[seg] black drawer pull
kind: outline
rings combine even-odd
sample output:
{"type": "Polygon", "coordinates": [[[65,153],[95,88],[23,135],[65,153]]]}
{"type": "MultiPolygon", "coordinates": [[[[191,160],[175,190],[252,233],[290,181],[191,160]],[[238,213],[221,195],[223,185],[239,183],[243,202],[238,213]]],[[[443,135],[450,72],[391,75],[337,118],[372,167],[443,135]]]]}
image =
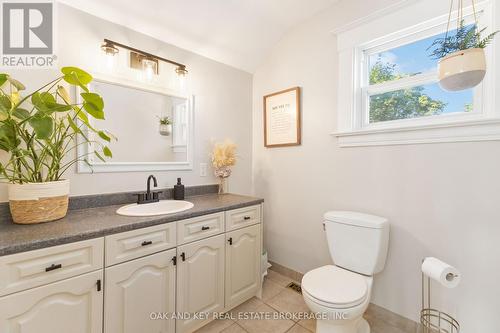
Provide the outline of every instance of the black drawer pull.
{"type": "Polygon", "coordinates": [[[62,268],[62,264],[52,264],[52,265],[46,268],[45,269],[46,272],[52,271],[58,269],[62,268]]]}
{"type": "Polygon", "coordinates": [[[147,246],[153,244],[153,242],[151,241],[145,241],[140,245],[145,246],[147,246]]]}
{"type": "Polygon", "coordinates": [[[208,226],[202,226],[201,230],[204,231],[204,230],[208,230],[211,228],[208,226]]]}
{"type": "Polygon", "coordinates": [[[244,216],[244,220],[249,220],[252,218],[249,216],[244,216]]]}

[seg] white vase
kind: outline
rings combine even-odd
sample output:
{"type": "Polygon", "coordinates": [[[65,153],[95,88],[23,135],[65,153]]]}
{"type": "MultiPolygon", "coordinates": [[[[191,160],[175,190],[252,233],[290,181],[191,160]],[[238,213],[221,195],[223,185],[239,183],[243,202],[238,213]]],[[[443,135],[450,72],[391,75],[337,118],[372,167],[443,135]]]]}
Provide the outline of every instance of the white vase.
{"type": "Polygon", "coordinates": [[[53,221],[62,218],[67,214],[69,198],[70,180],[61,180],[41,183],[8,184],[8,193],[10,210],[14,222],[21,224],[32,224],[53,221]]]}
{"type": "Polygon", "coordinates": [[[438,73],[439,83],[442,88],[447,91],[456,91],[465,90],[476,86],[483,81],[486,71],[486,59],[484,49],[480,48],[474,48],[455,52],[440,59],[438,63],[438,73]]]}
{"type": "Polygon", "coordinates": [[[170,124],[160,124],[159,129],[159,133],[164,136],[170,136],[172,132],[172,125],[170,124]]]}

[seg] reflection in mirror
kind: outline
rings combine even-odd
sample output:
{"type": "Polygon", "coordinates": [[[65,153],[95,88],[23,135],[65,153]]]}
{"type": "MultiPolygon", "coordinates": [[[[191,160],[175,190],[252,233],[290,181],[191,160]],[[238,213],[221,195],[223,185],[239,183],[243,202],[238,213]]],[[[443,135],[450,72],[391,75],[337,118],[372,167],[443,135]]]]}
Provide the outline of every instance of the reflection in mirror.
{"type": "Polygon", "coordinates": [[[191,119],[190,106],[190,100],[184,97],[169,95],[165,93],[136,87],[96,80],[91,88],[102,96],[105,104],[106,119],[94,121],[95,126],[102,126],[119,139],[109,144],[113,154],[113,158],[110,162],[102,163],[96,158],[89,158],[90,166],[83,163],[79,165],[79,172],[141,171],[154,170],[178,170],[190,168],[190,123],[191,119]]]}

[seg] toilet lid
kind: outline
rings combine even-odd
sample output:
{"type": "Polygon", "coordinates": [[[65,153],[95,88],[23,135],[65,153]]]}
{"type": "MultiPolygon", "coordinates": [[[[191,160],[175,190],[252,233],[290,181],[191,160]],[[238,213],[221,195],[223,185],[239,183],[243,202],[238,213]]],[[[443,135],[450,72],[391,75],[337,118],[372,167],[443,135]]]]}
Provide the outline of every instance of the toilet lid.
{"type": "Polygon", "coordinates": [[[349,307],[361,304],[366,298],[368,292],[367,281],[363,276],[349,271],[333,265],[328,265],[313,270],[305,274],[302,280],[302,288],[311,296],[323,302],[333,305],[338,305],[342,307],[349,307]]]}

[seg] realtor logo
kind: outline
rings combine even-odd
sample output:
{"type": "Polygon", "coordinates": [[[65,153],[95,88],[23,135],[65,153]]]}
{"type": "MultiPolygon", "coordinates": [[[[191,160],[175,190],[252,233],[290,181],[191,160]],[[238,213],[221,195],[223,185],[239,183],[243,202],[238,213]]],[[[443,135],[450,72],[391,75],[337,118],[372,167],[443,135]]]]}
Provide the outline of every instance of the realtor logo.
{"type": "Polygon", "coordinates": [[[2,60],[1,65],[5,67],[52,67],[56,58],[53,54],[54,52],[54,5],[52,1],[39,2],[27,3],[29,2],[3,1],[2,6],[2,60]]]}

